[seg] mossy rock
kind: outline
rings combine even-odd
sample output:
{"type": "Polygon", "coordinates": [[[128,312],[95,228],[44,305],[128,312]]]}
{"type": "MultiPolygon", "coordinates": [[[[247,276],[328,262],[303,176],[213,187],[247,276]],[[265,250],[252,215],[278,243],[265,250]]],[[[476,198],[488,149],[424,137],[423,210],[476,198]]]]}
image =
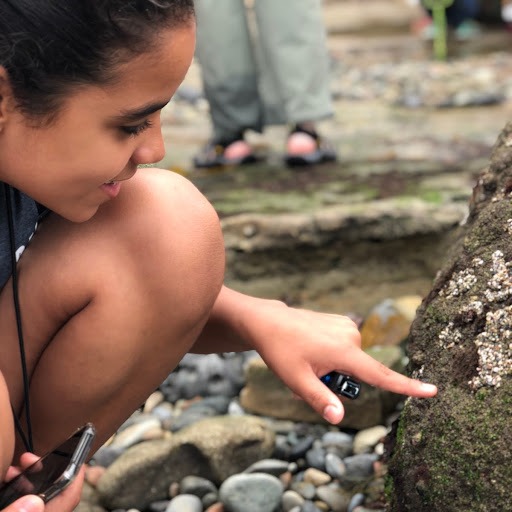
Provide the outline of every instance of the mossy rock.
{"type": "Polygon", "coordinates": [[[512,512],[510,493],[512,483],[512,307],[512,124],[508,124],[500,136],[494,150],[490,166],[481,176],[475,189],[467,222],[460,230],[459,242],[454,245],[445,267],[439,274],[430,293],[424,301],[412,326],[409,339],[410,373],[414,376],[438,385],[439,394],[433,399],[408,399],[394,435],[394,448],[389,467],[388,498],[392,512],[512,512]]]}

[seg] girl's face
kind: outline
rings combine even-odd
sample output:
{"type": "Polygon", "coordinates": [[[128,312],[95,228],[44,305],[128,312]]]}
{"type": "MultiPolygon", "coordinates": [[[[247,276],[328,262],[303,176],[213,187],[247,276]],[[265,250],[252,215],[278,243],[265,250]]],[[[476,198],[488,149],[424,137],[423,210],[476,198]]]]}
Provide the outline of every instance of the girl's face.
{"type": "Polygon", "coordinates": [[[170,30],[162,31],[157,49],[141,55],[120,67],[116,84],[104,87],[84,86],[72,93],[65,103],[55,122],[46,127],[35,127],[19,111],[9,107],[9,96],[0,93],[0,181],[8,182],[42,204],[69,220],[80,222],[92,217],[100,205],[118,194],[123,181],[133,176],[138,165],[157,162],[163,158],[165,151],[161,132],[160,111],[169,101],[183,80],[192,60],[195,41],[195,28],[192,24],[170,30]]]}

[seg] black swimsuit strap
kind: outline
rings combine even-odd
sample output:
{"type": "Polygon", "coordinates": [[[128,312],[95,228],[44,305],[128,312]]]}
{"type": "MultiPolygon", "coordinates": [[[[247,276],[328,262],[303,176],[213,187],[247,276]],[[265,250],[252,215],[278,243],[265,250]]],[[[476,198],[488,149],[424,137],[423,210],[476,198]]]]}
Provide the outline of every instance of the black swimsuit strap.
{"type": "Polygon", "coordinates": [[[17,328],[19,347],[23,378],[24,400],[24,405],[27,427],[27,437],[24,433],[16,413],[13,408],[13,415],[16,428],[25,446],[26,450],[33,452],[33,440],[30,411],[29,390],[29,381],[26,362],[24,342],[21,315],[21,310],[19,302],[16,253],[15,230],[10,188],[7,184],[4,184],[4,191],[6,202],[7,215],[9,231],[13,294],[16,317],[17,328]]]}

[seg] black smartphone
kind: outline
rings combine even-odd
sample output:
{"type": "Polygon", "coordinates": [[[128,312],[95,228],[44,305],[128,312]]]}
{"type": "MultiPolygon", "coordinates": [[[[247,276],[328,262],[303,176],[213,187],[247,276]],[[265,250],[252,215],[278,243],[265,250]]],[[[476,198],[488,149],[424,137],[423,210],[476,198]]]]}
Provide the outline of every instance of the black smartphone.
{"type": "Polygon", "coordinates": [[[350,377],[333,371],[319,379],[330,389],[330,390],[339,395],[353,400],[357,398],[360,393],[361,385],[350,377]]]}
{"type": "Polygon", "coordinates": [[[86,424],[65,441],[53,450],[38,460],[13,479],[0,486],[0,509],[3,509],[24,495],[33,494],[40,496],[46,503],[63,491],[75,478],[85,460],[95,436],[95,429],[92,424],[86,424]]]}

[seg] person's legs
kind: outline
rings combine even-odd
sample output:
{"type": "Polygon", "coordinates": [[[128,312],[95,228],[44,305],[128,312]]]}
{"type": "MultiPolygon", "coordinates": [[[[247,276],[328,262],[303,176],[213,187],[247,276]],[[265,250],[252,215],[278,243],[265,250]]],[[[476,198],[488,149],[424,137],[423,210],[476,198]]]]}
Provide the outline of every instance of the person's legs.
{"type": "Polygon", "coordinates": [[[300,2],[293,0],[284,0],[277,2],[270,0],[256,0],[255,5],[261,51],[262,71],[262,88],[266,106],[266,124],[292,124],[292,129],[287,141],[285,159],[288,165],[306,165],[335,160],[336,153],[332,145],[318,136],[315,127],[315,122],[333,115],[332,99],[330,91],[329,64],[325,27],[323,21],[321,4],[320,0],[304,0],[300,2]]]}
{"type": "Polygon", "coordinates": [[[320,0],[279,0],[255,0],[255,7],[262,61],[264,97],[268,115],[264,124],[297,123],[320,120],[331,116],[333,112],[330,89],[329,70],[329,57],[326,44],[326,32],[323,20],[320,0]]]}
{"type": "MultiPolygon", "coordinates": [[[[54,215],[45,220],[19,262],[19,290],[30,384],[31,412],[36,453],[42,453],[69,435],[80,425],[89,421],[96,425],[98,432],[95,448],[99,447],[166,377],[192,345],[205,323],[222,284],[224,265],[224,248],[217,216],[209,204],[187,180],[166,171],[142,170],[131,180],[125,183],[118,198],[104,205],[90,221],[76,225],[54,215]]],[[[2,349],[0,368],[5,377],[14,407],[22,416],[23,392],[16,326],[10,281],[0,293],[0,342],[2,349]]],[[[17,453],[24,451],[18,442],[17,453]]]]}
{"type": "Polygon", "coordinates": [[[246,15],[246,11],[243,0],[196,0],[195,4],[197,20],[197,34],[196,53],[202,72],[206,98],[209,102],[215,140],[219,142],[231,141],[241,137],[246,129],[261,131],[263,114],[258,89],[258,72],[255,61],[246,15]]]}
{"type": "Polygon", "coordinates": [[[456,28],[466,20],[474,20],[478,15],[480,8],[480,4],[479,0],[454,0],[453,4],[446,9],[446,13],[447,21],[449,25],[456,28]]]}

